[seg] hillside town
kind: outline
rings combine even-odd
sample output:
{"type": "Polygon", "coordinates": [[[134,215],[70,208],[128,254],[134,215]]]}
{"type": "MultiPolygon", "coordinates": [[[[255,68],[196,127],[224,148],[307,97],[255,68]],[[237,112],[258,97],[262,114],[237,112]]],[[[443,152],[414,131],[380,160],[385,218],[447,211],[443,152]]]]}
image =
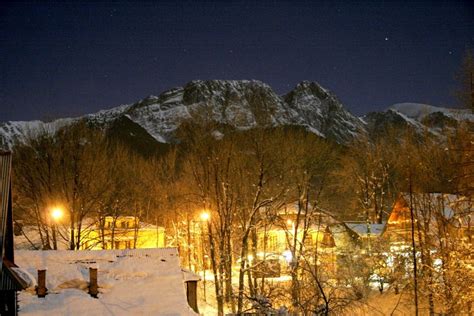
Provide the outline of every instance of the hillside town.
{"type": "MultiPolygon", "coordinates": [[[[253,298],[247,296],[237,303],[242,305],[240,313],[249,308],[265,315],[293,313],[297,307],[290,303],[299,300],[312,300],[313,290],[306,291],[312,286],[320,287],[319,310],[352,308],[357,309],[371,308],[370,295],[395,295],[400,301],[414,282],[414,264],[421,270],[430,267],[427,303],[439,307],[445,293],[433,290],[443,288],[449,279],[450,297],[456,297],[452,308],[462,308],[471,302],[474,261],[472,254],[473,225],[473,200],[464,195],[399,192],[386,216],[369,218],[365,221],[343,221],[328,210],[311,204],[305,199],[273,207],[270,202],[256,209],[249,219],[254,222],[242,236],[245,247],[237,248],[238,239],[234,241],[227,258],[216,254],[221,248],[219,225],[215,220],[220,214],[204,208],[199,213],[187,214],[185,221],[174,221],[164,226],[144,222],[144,217],[119,215],[102,217],[97,223],[90,218],[84,218],[82,231],[73,252],[69,251],[71,231],[66,210],[57,205],[44,214],[45,225],[38,230],[38,226],[24,220],[14,220],[11,195],[11,153],[2,153],[2,239],[4,252],[2,265],[3,291],[20,291],[18,295],[4,296],[5,312],[18,306],[22,314],[58,314],[99,312],[103,308],[115,314],[123,309],[133,313],[174,312],[185,315],[201,312],[221,313],[216,307],[221,299],[222,313],[234,313],[232,300],[240,293],[252,290],[260,293],[253,298]],[[102,301],[100,306],[95,303],[94,299],[102,301]],[[281,294],[284,288],[290,295],[281,294]]],[[[416,274],[416,281],[423,284],[428,276],[416,274]]]]}

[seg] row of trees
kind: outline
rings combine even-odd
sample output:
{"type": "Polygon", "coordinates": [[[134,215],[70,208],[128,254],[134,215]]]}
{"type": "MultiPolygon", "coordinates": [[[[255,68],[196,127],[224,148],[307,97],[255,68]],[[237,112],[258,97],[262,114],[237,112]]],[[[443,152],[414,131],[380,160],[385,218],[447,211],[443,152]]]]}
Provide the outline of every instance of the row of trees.
{"type": "Polygon", "coordinates": [[[110,141],[103,132],[90,127],[84,121],[70,127],[61,129],[56,133],[42,131],[22,144],[17,145],[14,150],[14,159],[15,203],[18,215],[17,222],[25,226],[35,226],[40,239],[40,245],[33,246],[48,249],[57,248],[57,242],[67,242],[69,250],[79,249],[83,243],[83,231],[93,224],[100,223],[103,232],[105,216],[134,215],[143,216],[150,206],[149,198],[142,193],[146,190],[152,191],[155,180],[148,170],[143,158],[121,145],[110,141]],[[55,224],[50,212],[56,208],[64,209],[66,215],[59,226],[55,224]],[[56,227],[61,228],[56,232],[51,230],[56,227]]]}
{"type": "Polygon", "coordinates": [[[226,308],[238,314],[247,310],[270,311],[279,303],[296,313],[326,313],[343,309],[351,302],[364,300],[371,275],[375,272],[384,279],[412,293],[417,311],[421,300],[428,299],[431,314],[438,311],[454,313],[468,309],[471,295],[458,296],[462,286],[472,292],[472,282],[464,277],[469,275],[467,268],[456,258],[467,258],[467,254],[447,228],[451,223],[438,223],[436,236],[431,234],[431,222],[423,222],[425,212],[440,214],[444,211],[426,203],[415,203],[413,196],[430,192],[456,193],[472,199],[474,188],[474,136],[469,126],[441,131],[442,137],[410,131],[386,131],[382,138],[360,139],[348,146],[341,146],[294,127],[256,129],[240,131],[208,121],[204,116],[201,121],[183,122],[177,137],[183,141],[160,156],[144,157],[83,122],[62,129],[55,133],[44,131],[14,148],[14,200],[19,218],[26,225],[34,225],[38,231],[43,249],[57,248],[56,231],[72,250],[82,248],[84,229],[93,224],[103,228],[106,216],[132,215],[166,227],[169,246],[179,246],[184,265],[200,269],[193,238],[193,226],[200,225],[202,261],[207,254],[214,279],[213,284],[218,312],[221,316],[226,308]],[[330,216],[338,220],[361,220],[372,224],[385,221],[396,197],[401,192],[408,192],[410,199],[411,244],[410,255],[396,258],[398,268],[386,266],[390,255],[386,244],[373,245],[370,252],[354,252],[353,248],[346,250],[336,277],[331,271],[331,255],[325,254],[325,240],[312,242],[311,229],[325,230],[324,216],[330,216]],[[259,251],[267,247],[268,237],[259,238],[259,232],[265,232],[271,225],[279,225],[286,230],[286,244],[291,256],[289,267],[290,282],[276,284],[260,272],[259,251]],[[60,204],[68,213],[62,230],[55,231],[48,210],[60,204]],[[293,205],[296,209],[294,224],[290,230],[279,213],[285,205],[293,205]],[[212,215],[204,224],[198,215],[204,210],[212,215]],[[440,257],[443,266],[439,269],[435,263],[440,257]]]}
{"type": "MultiPolygon", "coordinates": [[[[366,292],[356,281],[362,276],[368,282],[367,270],[372,265],[348,264],[355,268],[345,271],[343,279],[355,281],[349,286],[335,286],[330,281],[319,251],[321,244],[306,246],[311,228],[321,225],[321,211],[327,209],[337,219],[358,219],[375,223],[385,220],[398,192],[451,192],[472,196],[472,135],[468,129],[460,128],[450,135],[442,146],[429,135],[390,133],[374,141],[360,140],[348,147],[343,147],[296,128],[258,129],[242,132],[227,129],[223,138],[216,139],[215,131],[227,128],[203,121],[198,123],[183,123],[180,137],[186,141],[160,157],[144,158],[110,139],[102,132],[83,122],[53,134],[46,131],[15,148],[15,203],[24,224],[35,225],[41,239],[41,247],[45,249],[57,247],[49,212],[50,208],[60,204],[68,213],[66,226],[58,236],[68,242],[68,249],[80,249],[83,242],[83,232],[90,224],[103,224],[106,216],[134,215],[145,221],[166,225],[170,245],[180,246],[184,264],[200,268],[193,258],[196,244],[190,237],[192,225],[196,223],[200,212],[206,210],[212,214],[205,231],[206,254],[213,273],[218,311],[222,314],[226,306],[238,314],[251,307],[258,309],[265,307],[283,293],[270,280],[258,274],[258,254],[266,245],[259,240],[257,233],[280,221],[279,212],[284,205],[296,205],[295,227],[287,231],[287,243],[292,257],[287,297],[280,302],[291,302],[290,309],[297,312],[326,311],[342,308],[350,302],[363,298],[366,292]],[[237,285],[233,280],[233,267],[238,262],[237,285]]],[[[428,275],[432,265],[422,262],[414,276],[428,275]]],[[[421,243],[415,242],[425,255],[421,258],[427,258],[432,243],[421,243]]],[[[419,283],[406,285],[419,288],[436,282],[419,283]]],[[[415,250],[413,263],[419,263],[415,250]]]]}

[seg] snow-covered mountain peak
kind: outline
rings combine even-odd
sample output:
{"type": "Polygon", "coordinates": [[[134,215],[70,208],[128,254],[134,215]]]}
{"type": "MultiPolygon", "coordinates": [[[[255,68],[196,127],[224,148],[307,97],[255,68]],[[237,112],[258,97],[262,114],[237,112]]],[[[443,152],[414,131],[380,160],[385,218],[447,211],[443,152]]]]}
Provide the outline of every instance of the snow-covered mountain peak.
{"type": "Polygon", "coordinates": [[[394,129],[402,129],[411,128],[420,133],[428,132],[436,136],[442,135],[444,129],[453,129],[463,123],[473,124],[474,120],[474,115],[470,110],[464,109],[458,109],[438,107],[426,104],[416,103],[399,103],[391,106],[384,111],[380,112],[370,112],[361,119],[366,123],[366,127],[370,134],[375,135],[383,135],[387,130],[394,129]]]}
{"type": "Polygon", "coordinates": [[[272,126],[295,123],[294,117],[297,113],[290,113],[283,101],[268,85],[256,80],[206,80],[194,80],[182,87],[166,91],[157,98],[147,98],[134,105],[127,113],[133,121],[144,127],[150,134],[160,141],[167,141],[173,138],[173,133],[185,119],[198,121],[203,119],[233,126],[239,129],[246,129],[258,126],[272,126]]]}
{"type": "Polygon", "coordinates": [[[357,136],[365,133],[363,122],[345,109],[336,96],[331,93],[316,82],[303,81],[283,97],[288,106],[297,112],[299,116],[305,118],[305,121],[313,122],[311,127],[321,132],[322,135],[337,139],[342,142],[347,142],[357,136]]]}
{"type": "Polygon", "coordinates": [[[295,93],[300,94],[311,94],[316,96],[320,98],[325,98],[329,96],[330,92],[326,89],[321,86],[318,82],[310,81],[303,81],[299,83],[298,83],[294,89],[293,90],[295,93]]]}
{"type": "Polygon", "coordinates": [[[426,104],[416,103],[397,103],[388,108],[394,110],[410,118],[421,122],[426,118],[434,113],[440,113],[447,117],[459,120],[463,120],[474,121],[474,114],[470,110],[466,109],[458,109],[439,107],[434,106],[426,104]]]}
{"type": "MultiPolygon", "coordinates": [[[[159,142],[174,142],[176,132],[183,121],[190,120],[196,122],[211,121],[232,126],[238,129],[247,129],[257,127],[273,127],[285,125],[294,125],[304,127],[309,131],[318,135],[336,140],[341,143],[345,143],[366,132],[361,121],[346,110],[333,94],[315,82],[303,81],[287,94],[283,96],[278,95],[269,85],[257,80],[194,80],[181,87],[174,88],[163,92],[157,96],[151,95],[131,105],[125,105],[81,117],[107,128],[120,119],[129,120],[138,125],[159,142]]],[[[10,147],[15,136],[23,134],[28,125],[34,126],[39,125],[25,123],[21,125],[11,122],[0,124],[0,139],[10,147]]]]}

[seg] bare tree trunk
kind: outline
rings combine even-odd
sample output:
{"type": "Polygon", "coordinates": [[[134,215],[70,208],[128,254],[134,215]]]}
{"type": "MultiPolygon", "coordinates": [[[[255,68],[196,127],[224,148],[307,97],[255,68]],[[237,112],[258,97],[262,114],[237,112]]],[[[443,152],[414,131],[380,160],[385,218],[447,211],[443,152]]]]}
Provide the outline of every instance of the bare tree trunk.
{"type": "Polygon", "coordinates": [[[249,234],[245,233],[242,239],[240,257],[239,281],[238,286],[238,294],[237,313],[240,314],[242,313],[243,303],[244,285],[244,281],[246,266],[247,256],[248,242],[247,238],[249,234]]]}
{"type": "Polygon", "coordinates": [[[210,254],[212,267],[214,276],[215,289],[218,311],[218,316],[223,316],[224,314],[224,309],[222,290],[221,285],[221,281],[218,272],[217,262],[216,260],[215,245],[214,240],[212,232],[212,227],[210,222],[208,222],[208,228],[210,247],[210,254]]]}
{"type": "Polygon", "coordinates": [[[190,221],[189,214],[187,215],[186,224],[186,232],[187,240],[186,238],[187,248],[187,253],[188,269],[192,271],[192,267],[191,262],[192,264],[191,255],[192,257],[191,250],[191,236],[190,221]]]}
{"type": "MultiPolygon", "coordinates": [[[[252,266],[255,271],[255,266],[258,261],[257,254],[257,234],[256,229],[254,226],[250,231],[251,241],[252,239],[251,255],[253,259],[253,260],[252,266]]],[[[256,297],[257,289],[257,278],[254,276],[256,275],[253,270],[252,272],[253,280],[254,281],[249,284],[250,288],[250,293],[252,293],[252,297],[256,297]]],[[[250,278],[250,274],[249,272],[249,276],[250,278]]]]}
{"type": "Polygon", "coordinates": [[[116,230],[117,216],[113,216],[111,226],[112,226],[111,229],[111,249],[115,249],[115,238],[116,230]]]}
{"type": "Polygon", "coordinates": [[[138,216],[137,212],[135,212],[134,225],[133,229],[134,229],[134,239],[133,249],[136,249],[137,247],[138,236],[140,227],[139,228],[140,222],[140,220],[138,216]]]}
{"type": "Polygon", "coordinates": [[[75,221],[74,219],[75,215],[73,211],[70,211],[70,243],[69,248],[70,250],[74,250],[75,248],[75,221]]]}
{"type": "Polygon", "coordinates": [[[98,220],[99,227],[99,231],[100,237],[99,235],[101,246],[102,244],[102,249],[105,249],[105,216],[99,215],[99,222],[98,220]]]}
{"type": "Polygon", "coordinates": [[[233,290],[232,281],[232,247],[231,238],[230,225],[226,228],[227,232],[226,234],[227,244],[227,250],[225,254],[226,256],[225,264],[226,276],[226,301],[231,303],[231,308],[233,313],[235,313],[236,309],[233,290]]]}
{"type": "Polygon", "coordinates": [[[82,216],[80,216],[77,222],[77,226],[76,239],[76,250],[79,250],[81,245],[82,226],[82,220],[83,220],[82,216]]]}
{"type": "Polygon", "coordinates": [[[411,170],[412,166],[409,166],[409,184],[410,206],[411,232],[412,251],[413,269],[414,293],[415,315],[418,316],[418,277],[417,262],[416,252],[415,229],[415,218],[413,202],[413,193],[412,182],[413,182],[411,170]]]}

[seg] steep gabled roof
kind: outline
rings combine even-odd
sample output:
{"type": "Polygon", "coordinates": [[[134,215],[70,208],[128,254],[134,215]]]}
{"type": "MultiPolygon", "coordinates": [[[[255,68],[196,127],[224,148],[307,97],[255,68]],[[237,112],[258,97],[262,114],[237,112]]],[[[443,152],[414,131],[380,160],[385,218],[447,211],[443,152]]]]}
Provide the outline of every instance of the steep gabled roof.
{"type": "MultiPolygon", "coordinates": [[[[474,200],[471,199],[465,196],[442,193],[412,193],[413,207],[418,217],[422,217],[431,216],[434,220],[437,216],[451,224],[457,227],[466,227],[474,225],[474,200]]],[[[410,207],[410,193],[401,193],[399,199],[398,203],[408,208],[410,207]]],[[[391,214],[391,218],[393,219],[392,215],[396,215],[397,214],[391,214]]]]}
{"type": "Polygon", "coordinates": [[[377,237],[381,235],[385,227],[385,223],[379,224],[370,224],[363,222],[344,222],[344,223],[347,227],[353,231],[360,237],[368,237],[369,234],[375,237],[377,237]]]}

